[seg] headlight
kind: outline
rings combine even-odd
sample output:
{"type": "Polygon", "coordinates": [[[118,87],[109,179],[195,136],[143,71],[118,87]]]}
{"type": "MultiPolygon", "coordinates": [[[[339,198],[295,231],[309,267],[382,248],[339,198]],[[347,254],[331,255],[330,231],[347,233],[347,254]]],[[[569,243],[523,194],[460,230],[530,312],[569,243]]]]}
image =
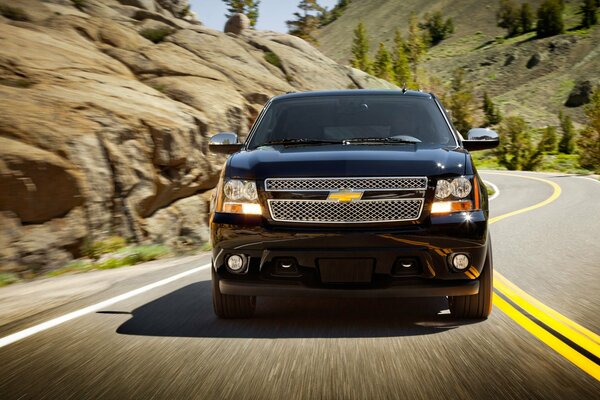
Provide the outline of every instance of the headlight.
{"type": "Polygon", "coordinates": [[[439,199],[444,199],[450,196],[452,192],[452,188],[450,182],[446,180],[439,180],[437,183],[436,188],[435,197],[439,199]]]}
{"type": "Polygon", "coordinates": [[[476,177],[472,177],[473,181],[466,177],[461,176],[453,179],[441,179],[437,181],[435,193],[435,201],[432,203],[431,214],[444,214],[463,211],[471,211],[475,209],[479,209],[479,196],[476,177]],[[475,184],[475,192],[473,189],[475,184]]]}
{"type": "Polygon", "coordinates": [[[463,177],[455,178],[450,185],[451,187],[452,195],[458,198],[464,198],[468,196],[471,192],[472,186],[470,182],[467,178],[463,177]]]}
{"type": "Polygon", "coordinates": [[[223,187],[223,203],[220,211],[226,213],[261,215],[262,211],[260,204],[258,204],[258,193],[255,181],[247,181],[232,179],[227,181],[226,181],[223,187]]]}

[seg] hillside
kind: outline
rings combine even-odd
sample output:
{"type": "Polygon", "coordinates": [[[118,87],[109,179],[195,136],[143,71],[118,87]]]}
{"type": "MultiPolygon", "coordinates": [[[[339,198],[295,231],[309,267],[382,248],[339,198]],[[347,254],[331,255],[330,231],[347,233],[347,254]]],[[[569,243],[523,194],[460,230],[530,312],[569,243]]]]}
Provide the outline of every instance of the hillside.
{"type": "Polygon", "coordinates": [[[219,131],[235,131],[244,136],[264,103],[272,96],[289,91],[365,87],[389,87],[389,84],[332,61],[299,38],[283,34],[248,30],[227,34],[206,28],[192,18],[174,17],[187,3],[181,0],[45,0],[0,0],[0,181],[0,272],[30,273],[60,267],[81,253],[82,244],[115,235],[137,242],[198,244],[208,240],[207,219],[209,193],[216,183],[225,157],[208,153],[207,138],[219,131]]]}
{"type": "MultiPolygon", "coordinates": [[[[598,26],[588,31],[576,30],[580,17],[576,14],[580,1],[566,1],[564,16],[567,29],[566,34],[539,40],[531,33],[504,40],[505,30],[496,27],[495,15],[498,5],[498,0],[407,0],[403,1],[385,0],[362,0],[352,2],[340,18],[322,29],[318,34],[319,49],[338,62],[348,64],[351,57],[351,46],[354,28],[360,20],[365,24],[373,53],[378,42],[383,41],[390,49],[395,29],[399,28],[406,33],[410,13],[414,11],[420,19],[427,12],[441,10],[445,16],[453,18],[455,31],[452,36],[430,49],[422,64],[423,69],[430,75],[447,82],[453,69],[460,67],[464,68],[470,81],[474,83],[478,96],[487,90],[504,112],[522,115],[535,126],[557,124],[557,114],[561,109],[580,123],[583,117],[582,108],[565,108],[564,104],[570,92],[578,81],[600,82],[600,30],[598,26]],[[536,66],[526,66],[532,57],[541,58],[536,66]]],[[[528,1],[534,9],[540,4],[541,0],[528,1]]]]}

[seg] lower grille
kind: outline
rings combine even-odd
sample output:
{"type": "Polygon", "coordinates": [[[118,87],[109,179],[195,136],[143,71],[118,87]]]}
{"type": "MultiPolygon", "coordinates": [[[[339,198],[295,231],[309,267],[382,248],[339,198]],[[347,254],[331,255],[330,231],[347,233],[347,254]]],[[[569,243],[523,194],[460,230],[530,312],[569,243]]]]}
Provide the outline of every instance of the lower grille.
{"type": "Polygon", "coordinates": [[[423,207],[424,199],[392,199],[388,200],[365,200],[350,202],[335,202],[323,200],[267,200],[273,221],[307,223],[366,223],[412,221],[419,218],[423,207]]]}

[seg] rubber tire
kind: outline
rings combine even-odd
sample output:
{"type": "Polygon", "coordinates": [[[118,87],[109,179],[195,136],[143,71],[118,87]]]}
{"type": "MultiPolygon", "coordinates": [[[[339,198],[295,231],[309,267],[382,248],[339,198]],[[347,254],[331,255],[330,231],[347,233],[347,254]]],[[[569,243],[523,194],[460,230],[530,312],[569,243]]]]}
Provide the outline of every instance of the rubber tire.
{"type": "Polygon", "coordinates": [[[481,274],[479,278],[480,285],[478,294],[466,296],[456,296],[448,298],[450,311],[452,316],[461,319],[485,319],[491,314],[492,310],[493,280],[493,265],[491,244],[490,244],[481,274]]]}
{"type": "Polygon", "coordinates": [[[220,318],[228,319],[241,318],[249,318],[253,316],[256,308],[256,296],[248,296],[226,295],[221,293],[219,287],[219,278],[214,269],[211,266],[212,290],[212,298],[214,313],[220,318]]]}

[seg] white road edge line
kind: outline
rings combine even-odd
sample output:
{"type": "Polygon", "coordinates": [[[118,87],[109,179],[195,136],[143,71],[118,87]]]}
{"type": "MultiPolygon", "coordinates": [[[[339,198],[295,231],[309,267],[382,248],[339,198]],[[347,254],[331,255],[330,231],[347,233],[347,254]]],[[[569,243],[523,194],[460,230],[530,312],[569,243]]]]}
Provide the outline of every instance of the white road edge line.
{"type": "Polygon", "coordinates": [[[483,180],[483,181],[485,185],[489,185],[494,191],[494,193],[490,198],[489,196],[488,201],[491,201],[498,197],[500,193],[499,189],[496,185],[489,181],[485,180],[483,180]]]}
{"type": "Polygon", "coordinates": [[[576,178],[588,180],[596,183],[600,183],[600,180],[595,179],[590,177],[579,176],[575,176],[576,178]]]}
{"type": "Polygon", "coordinates": [[[1,338],[0,339],[0,348],[4,347],[20,340],[80,317],[97,311],[114,304],[165,285],[211,267],[210,263],[172,276],[109,299],[64,315],[1,338]]]}

